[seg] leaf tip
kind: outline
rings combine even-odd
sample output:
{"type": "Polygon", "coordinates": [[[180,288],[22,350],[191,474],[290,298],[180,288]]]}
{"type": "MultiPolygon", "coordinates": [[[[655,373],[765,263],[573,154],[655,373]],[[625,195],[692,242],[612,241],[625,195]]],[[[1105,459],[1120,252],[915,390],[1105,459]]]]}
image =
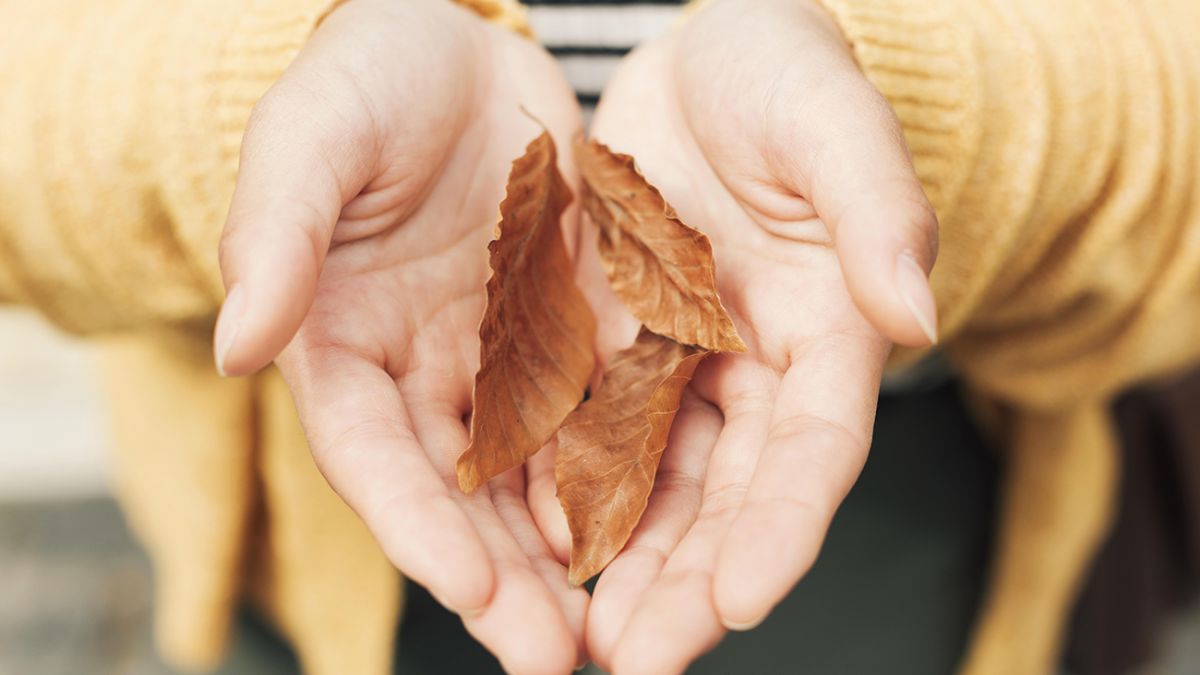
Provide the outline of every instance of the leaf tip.
{"type": "Polygon", "coordinates": [[[470,447],[459,458],[456,463],[456,475],[459,488],[464,494],[469,494],[479,487],[482,482],[479,471],[470,457],[470,447]]]}
{"type": "Polygon", "coordinates": [[[568,582],[571,588],[577,588],[583,586],[589,580],[598,573],[598,570],[594,570],[572,563],[568,572],[568,582]]]}
{"type": "Polygon", "coordinates": [[[748,351],[748,346],[740,336],[735,328],[729,338],[727,348],[721,351],[727,351],[737,353],[744,353],[748,351]]]}

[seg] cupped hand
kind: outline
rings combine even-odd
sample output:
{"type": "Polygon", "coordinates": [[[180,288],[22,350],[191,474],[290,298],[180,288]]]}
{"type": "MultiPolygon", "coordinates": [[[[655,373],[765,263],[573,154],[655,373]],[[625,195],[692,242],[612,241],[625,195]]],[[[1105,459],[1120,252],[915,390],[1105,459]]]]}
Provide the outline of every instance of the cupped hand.
{"type": "Polygon", "coordinates": [[[581,125],[574,97],[549,56],[532,43],[442,0],[350,0],[328,16],[288,70],[257,105],[245,135],[239,180],[221,245],[221,263],[228,294],[214,338],[218,365],[228,375],[248,374],[275,359],[292,391],[317,464],[337,492],[357,511],[397,567],[462,617],[467,627],[513,673],[568,673],[581,657],[587,594],[567,586],[565,573],[536,528],[526,503],[524,472],[513,470],[468,496],[457,490],[454,459],[466,446],[472,384],[479,358],[478,326],[486,299],[487,255],[509,166],[540,130],[520,108],[541,119],[564,147],[562,166],[573,183],[568,144],[581,125]]]}
{"type": "MultiPolygon", "coordinates": [[[[812,565],[833,515],[866,461],[883,364],[893,341],[920,346],[934,341],[937,317],[926,277],[935,256],[936,227],[891,108],[858,70],[842,34],[822,9],[803,0],[715,1],[666,38],[642,47],[627,59],[604,94],[591,131],[598,140],[635,157],[649,181],[659,187],[684,222],[705,232],[713,242],[719,290],[750,350],[744,354],[722,354],[703,363],[675,424],[647,511],[627,546],[598,579],[588,617],[588,649],[593,658],[619,675],[677,673],[731,629],[746,629],[760,622],[812,565]]],[[[585,279],[607,333],[599,337],[602,354],[631,341],[636,325],[622,315],[595,265],[585,279]]],[[[538,516],[560,556],[564,546],[560,526],[551,516],[538,516]]]]}

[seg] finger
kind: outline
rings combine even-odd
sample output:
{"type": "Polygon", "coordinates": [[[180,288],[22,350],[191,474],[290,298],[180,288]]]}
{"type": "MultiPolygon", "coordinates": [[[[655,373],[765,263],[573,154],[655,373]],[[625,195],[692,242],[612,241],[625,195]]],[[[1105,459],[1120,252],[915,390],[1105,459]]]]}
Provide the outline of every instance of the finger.
{"type": "Polygon", "coordinates": [[[531,568],[555,597],[575,646],[573,667],[587,662],[584,636],[587,612],[590,598],[585,589],[571,586],[568,581],[567,568],[558,560],[536,525],[526,500],[527,491],[520,470],[513,470],[493,480],[490,486],[491,497],[497,513],[527,558],[531,568]]]}
{"type": "MultiPolygon", "coordinates": [[[[464,624],[470,633],[500,660],[506,672],[522,674],[557,674],[571,671],[579,661],[579,639],[586,610],[586,598],[557,596],[534,568],[497,513],[491,507],[474,511],[472,517],[478,524],[494,561],[497,575],[496,591],[490,604],[480,613],[464,616],[464,624]],[[569,623],[563,604],[570,609],[574,621],[569,623]]],[[[565,591],[565,570],[561,570],[563,585],[565,591]]]]}
{"type": "Polygon", "coordinates": [[[280,368],[291,389],[317,465],[335,490],[360,515],[392,563],[455,612],[466,615],[481,611],[492,598],[495,580],[492,563],[476,528],[453,498],[446,481],[431,466],[425,450],[419,444],[398,391],[390,377],[376,365],[346,351],[332,349],[305,351],[289,351],[280,368]]]}
{"type": "Polygon", "coordinates": [[[724,633],[712,602],[712,574],[717,546],[729,520],[724,513],[712,512],[701,516],[672,553],[658,578],[641,594],[640,601],[630,616],[613,651],[611,662],[613,672],[622,675],[652,675],[683,672],[692,660],[718,643],[724,633]]]}
{"type": "Polygon", "coordinates": [[[719,543],[732,518],[732,512],[715,509],[703,512],[667,560],[659,577],[641,594],[640,601],[630,616],[612,653],[612,671],[619,675],[653,675],[683,672],[692,660],[718,643],[724,633],[712,600],[712,576],[719,543]]]}
{"type": "Polygon", "coordinates": [[[576,259],[576,282],[596,316],[605,318],[598,323],[594,342],[599,366],[592,382],[592,386],[598,386],[604,366],[620,351],[630,346],[635,340],[641,325],[625,304],[614,292],[604,269],[596,242],[599,236],[599,229],[586,214],[581,214],[578,221],[582,246],[576,259]]]}
{"type": "Polygon", "coordinates": [[[714,600],[724,626],[741,631],[758,625],[811,567],[836,509],[862,469],[869,446],[881,370],[887,348],[879,336],[864,336],[860,341],[839,335],[837,339],[816,343],[799,353],[781,383],[768,437],[743,504],[719,551],[714,587],[714,600]]]}
{"type": "MultiPolygon", "coordinates": [[[[214,344],[217,367],[225,375],[244,375],[265,366],[288,344],[311,306],[323,262],[343,205],[362,189],[367,180],[366,168],[373,151],[369,137],[370,122],[362,119],[362,112],[339,108],[339,101],[357,101],[355,96],[301,84],[302,74],[289,73],[257,103],[243,139],[238,180],[220,244],[220,263],[227,296],[218,321],[214,344]]],[[[306,78],[304,82],[324,82],[327,89],[348,86],[334,78],[306,78]]]]}
{"type": "Polygon", "coordinates": [[[722,416],[716,408],[698,398],[688,389],[685,393],[657,474],[647,508],[624,549],[602,573],[596,585],[588,617],[588,653],[597,664],[606,670],[611,667],[613,650],[629,618],[645,591],[658,577],[667,559],[695,521],[700,508],[704,477],[710,455],[723,424],[722,416]]]}
{"type": "Polygon", "coordinates": [[[812,130],[823,138],[814,154],[811,193],[817,214],[831,231],[848,289],[861,313],[881,332],[900,344],[919,346],[937,343],[937,308],[928,277],[936,256],[938,232],[936,217],[916,175],[899,124],[885,100],[861,77],[845,84],[850,93],[834,93],[843,103],[837,115],[824,120],[830,128],[812,130]]]}
{"type": "MultiPolygon", "coordinates": [[[[586,592],[569,593],[565,569],[553,561],[524,504],[525,491],[521,471],[517,469],[506,473],[490,482],[488,488],[468,495],[458,492],[453,495],[472,521],[484,542],[496,573],[495,592],[488,605],[480,611],[463,615],[464,625],[473,636],[499,659],[507,672],[522,674],[557,674],[571,671],[577,663],[586,601],[586,592]],[[574,622],[569,622],[565,610],[569,610],[574,622]]],[[[467,431],[456,411],[446,406],[440,408],[432,403],[411,410],[417,436],[446,476],[453,477],[453,459],[467,443],[467,431]]]]}
{"type": "Polygon", "coordinates": [[[735,105],[714,120],[707,97],[693,101],[683,110],[705,149],[726,160],[715,167],[734,192],[747,197],[747,184],[754,185],[753,209],[783,231],[807,238],[804,226],[816,214],[832,236],[847,284],[858,308],[878,330],[900,344],[919,346],[937,342],[936,306],[927,278],[937,252],[937,222],[915,171],[900,125],[888,102],[860,72],[836,23],[813,3],[764,2],[748,6],[712,3],[689,24],[682,51],[690,57],[676,62],[693,96],[702,96],[718,87],[717,94],[746,104],[735,105]],[[738,78],[720,77],[729,67],[705,55],[704,42],[732,33],[725,43],[756,65],[757,77],[738,78]],[[755,177],[765,163],[766,172],[755,177]]]}
{"type": "Polygon", "coordinates": [[[666,675],[684,672],[691,661],[717,645],[725,632],[718,621],[711,601],[711,557],[715,550],[710,544],[720,527],[717,521],[707,521],[698,525],[697,538],[685,537],[677,552],[683,562],[674,565],[674,559],[668,563],[659,581],[644,593],[642,602],[631,617],[614,652],[612,672],[618,675],[666,675]]]}
{"type": "MultiPolygon", "coordinates": [[[[717,385],[718,391],[728,386],[729,399],[719,402],[725,417],[725,424],[709,461],[700,511],[696,521],[670,556],[660,577],[643,595],[620,637],[612,658],[614,672],[622,674],[681,673],[693,659],[717,644],[724,633],[713,600],[713,575],[720,546],[735,517],[757,463],[757,456],[767,437],[773,391],[773,387],[717,385]]],[[[732,358],[725,361],[728,372],[715,374],[722,380],[752,381],[729,376],[733,373],[748,376],[745,359],[732,358]]]]}
{"type": "Polygon", "coordinates": [[[833,239],[846,284],[858,309],[877,329],[896,342],[914,347],[937,343],[937,308],[928,280],[937,252],[938,230],[936,217],[919,181],[898,120],[883,96],[859,73],[847,56],[824,83],[803,93],[809,99],[800,116],[778,103],[767,114],[777,118],[791,114],[790,124],[778,119],[769,127],[775,137],[764,140],[775,151],[784,184],[808,198],[833,239]]]}
{"type": "Polygon", "coordinates": [[[541,533],[556,559],[563,565],[569,564],[571,537],[565,513],[557,497],[555,469],[556,441],[552,440],[547,446],[528,460],[525,466],[528,484],[527,491],[528,506],[541,533]]]}

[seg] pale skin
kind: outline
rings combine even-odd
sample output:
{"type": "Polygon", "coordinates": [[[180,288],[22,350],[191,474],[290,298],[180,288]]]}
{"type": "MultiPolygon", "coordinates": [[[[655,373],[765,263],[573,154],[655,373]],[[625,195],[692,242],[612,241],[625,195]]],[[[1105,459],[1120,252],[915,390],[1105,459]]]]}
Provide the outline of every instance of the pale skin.
{"type": "MultiPolygon", "coordinates": [[[[619,151],[630,153],[686,221],[713,239],[721,295],[751,351],[713,358],[700,369],[676,423],[649,508],[625,551],[601,575],[593,599],[566,584],[567,533],[554,493],[550,451],[467,497],[454,486],[453,461],[464,446],[488,267],[486,252],[509,165],[538,130],[519,107],[541,118],[558,142],[563,170],[577,192],[568,149],[581,124],[573,97],[548,54],[442,0],[350,0],[332,13],[256,111],[244,141],[242,167],[220,253],[229,293],[215,336],[218,364],[228,375],[248,374],[274,360],[289,383],[318,465],[335,489],[361,515],[398,569],[430,589],[512,673],[563,673],[589,658],[619,674],[679,672],[729,630],[759,623],[812,565],[832,515],[865,462],[882,366],[892,342],[924,346],[936,335],[936,312],[925,276],[935,257],[936,223],[917,181],[895,116],[859,71],[833,20],[805,0],[717,0],[670,35],[631,54],[606,92],[590,133],[619,151]]],[[[632,339],[637,325],[607,291],[590,246],[594,231],[571,210],[564,222],[571,248],[582,231],[580,280],[604,328],[596,341],[602,360],[632,339]]]]}

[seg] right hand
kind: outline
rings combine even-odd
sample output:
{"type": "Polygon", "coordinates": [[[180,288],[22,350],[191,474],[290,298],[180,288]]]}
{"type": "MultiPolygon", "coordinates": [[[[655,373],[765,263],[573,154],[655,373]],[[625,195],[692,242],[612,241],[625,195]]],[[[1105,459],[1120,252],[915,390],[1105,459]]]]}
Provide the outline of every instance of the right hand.
{"type": "MultiPolygon", "coordinates": [[[[630,540],[597,581],[587,621],[589,654],[599,665],[622,675],[679,673],[730,630],[746,630],[761,622],[811,568],[835,512],[865,463],[889,340],[922,347],[935,339],[937,309],[925,275],[936,255],[937,225],[890,105],[861,72],[837,23],[818,3],[802,0],[717,0],[707,3],[669,35],[642,45],[626,58],[605,89],[590,132],[616,151],[630,154],[683,221],[707,234],[712,245],[721,297],[749,348],[746,353],[713,355],[698,367],[674,425],[646,510],[630,540]]],[[[596,307],[602,358],[636,333],[597,264],[582,267],[581,283],[596,307]]],[[[568,537],[559,521],[540,515],[544,531],[560,552],[568,537]]],[[[533,473],[533,486],[552,479],[533,473]]]]}
{"type": "Polygon", "coordinates": [[[478,325],[486,300],[488,250],[509,167],[539,130],[520,107],[541,119],[560,143],[564,175],[575,185],[568,143],[580,130],[575,98],[549,56],[533,44],[444,0],[351,0],[332,12],[254,111],[243,141],[240,175],[221,245],[221,266],[228,294],[215,337],[218,367],[228,375],[247,375],[275,359],[293,395],[317,464],[335,490],[360,515],[396,566],[462,617],[466,626],[513,673],[567,673],[584,658],[581,645],[587,593],[568,586],[564,567],[555,559],[529,514],[523,470],[511,471],[468,496],[455,483],[455,458],[467,446],[466,418],[479,357],[478,325]]]}

